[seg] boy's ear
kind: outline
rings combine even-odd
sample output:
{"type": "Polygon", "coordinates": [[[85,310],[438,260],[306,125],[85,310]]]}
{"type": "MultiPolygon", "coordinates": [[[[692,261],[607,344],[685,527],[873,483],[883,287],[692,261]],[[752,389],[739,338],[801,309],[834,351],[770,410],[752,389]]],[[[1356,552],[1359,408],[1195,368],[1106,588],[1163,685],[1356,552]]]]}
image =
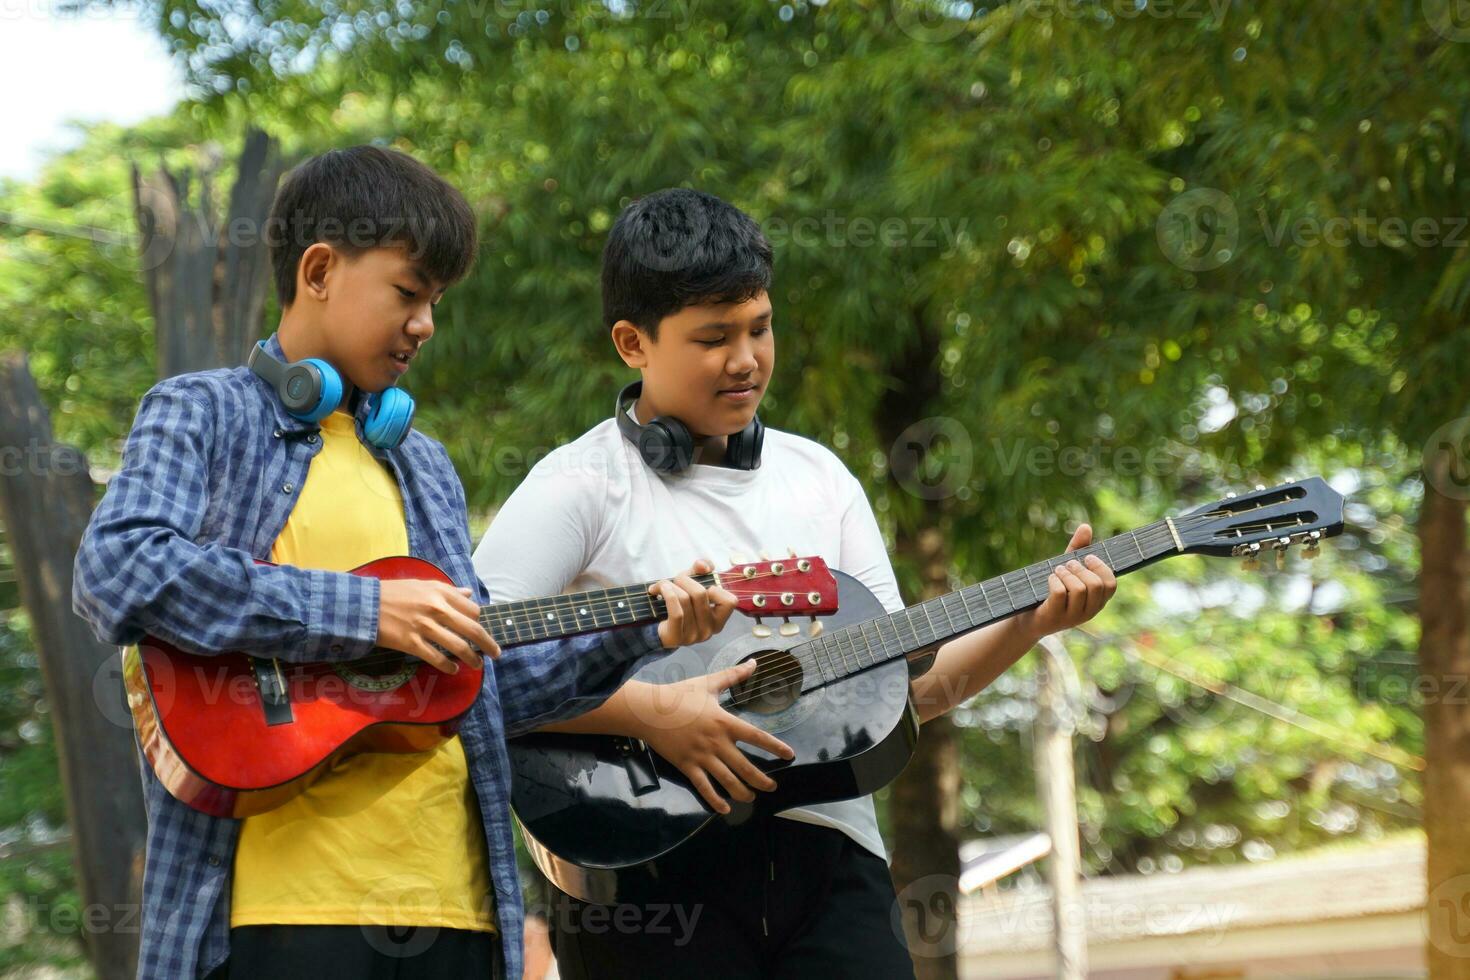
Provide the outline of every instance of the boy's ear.
{"type": "Polygon", "coordinates": [[[635,324],[628,320],[620,320],[612,327],[611,334],[615,348],[626,365],[632,368],[641,368],[647,365],[648,359],[646,345],[651,341],[635,324]]]}
{"type": "Polygon", "coordinates": [[[297,298],[305,293],[318,300],[324,300],[327,296],[327,275],[338,260],[336,250],[326,243],[318,242],[308,247],[303,254],[298,267],[297,298]]]}

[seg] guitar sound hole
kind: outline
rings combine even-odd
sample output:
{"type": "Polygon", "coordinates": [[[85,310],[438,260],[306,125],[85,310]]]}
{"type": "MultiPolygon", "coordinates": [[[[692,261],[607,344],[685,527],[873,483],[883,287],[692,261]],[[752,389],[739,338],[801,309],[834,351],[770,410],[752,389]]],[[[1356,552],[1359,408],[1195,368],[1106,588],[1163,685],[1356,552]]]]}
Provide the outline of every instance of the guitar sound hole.
{"type": "Polygon", "coordinates": [[[750,678],[731,687],[730,698],[734,706],[761,714],[776,714],[785,710],[795,703],[801,692],[802,670],[800,663],[788,651],[765,651],[743,659],[755,659],[757,663],[756,671],[750,678]]]}
{"type": "Polygon", "coordinates": [[[402,685],[413,675],[418,660],[398,651],[377,647],[366,657],[333,665],[333,670],[355,688],[370,691],[387,691],[402,685]]]}

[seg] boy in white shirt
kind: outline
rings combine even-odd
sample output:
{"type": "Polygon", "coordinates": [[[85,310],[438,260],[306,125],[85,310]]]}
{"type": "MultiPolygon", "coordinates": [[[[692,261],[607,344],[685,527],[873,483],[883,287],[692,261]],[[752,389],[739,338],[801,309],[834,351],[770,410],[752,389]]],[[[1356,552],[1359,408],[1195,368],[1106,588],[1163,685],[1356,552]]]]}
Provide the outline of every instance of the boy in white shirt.
{"type": "MultiPolygon", "coordinates": [[[[544,458],[502,507],[473,556],[476,569],[496,602],[603,587],[657,576],[689,554],[754,556],[764,548],[814,555],[861,581],[891,613],[903,607],[883,538],[859,483],[833,453],[811,440],[762,426],[755,413],[774,369],[770,247],[752,218],[710,194],[676,188],[652,194],[624,208],[610,233],[601,270],[604,319],[620,358],[643,377],[616,399],[615,415],[544,458]]],[[[674,856],[663,904],[680,908],[689,929],[624,931],[579,926],[587,905],[560,894],[550,917],[559,970],[565,978],[909,977],[913,966],[889,916],[895,897],[870,796],[753,819],[712,841],[693,841],[674,856]]],[[[786,757],[790,750],[775,737],[723,710],[711,695],[748,675],[748,665],[679,682],[682,725],[669,726],[668,690],[654,705],[651,685],[632,680],[604,705],[553,729],[639,737],[681,771],[716,812],[729,812],[726,796],[748,802],[776,785],[741,752],[738,741],[786,757]]],[[[1054,571],[1042,605],[944,644],[911,691],[922,721],[936,717],[978,692],[1048,633],[1078,625],[1099,612],[1117,585],[1107,565],[1091,556],[1054,571]]],[[[1090,544],[1091,529],[1082,524],[1068,550],[1090,544]]],[[[597,909],[597,922],[619,921],[597,909]]]]}

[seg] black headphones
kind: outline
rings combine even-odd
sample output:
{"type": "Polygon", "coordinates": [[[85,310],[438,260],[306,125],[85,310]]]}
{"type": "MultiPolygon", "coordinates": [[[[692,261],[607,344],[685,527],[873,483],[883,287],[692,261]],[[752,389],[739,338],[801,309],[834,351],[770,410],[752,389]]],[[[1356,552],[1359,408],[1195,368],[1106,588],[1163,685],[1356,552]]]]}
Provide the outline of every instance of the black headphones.
{"type": "MultiPolygon", "coordinates": [[[[641,457],[651,468],[663,473],[681,473],[694,464],[694,440],[685,423],[671,416],[660,416],[641,426],[628,412],[629,403],[641,395],[642,381],[636,381],[624,387],[618,395],[615,405],[615,419],[622,436],[636,447],[641,457]]],[[[742,431],[728,436],[724,461],[727,466],[741,470],[753,470],[760,467],[765,425],[756,416],[742,431]]]]}

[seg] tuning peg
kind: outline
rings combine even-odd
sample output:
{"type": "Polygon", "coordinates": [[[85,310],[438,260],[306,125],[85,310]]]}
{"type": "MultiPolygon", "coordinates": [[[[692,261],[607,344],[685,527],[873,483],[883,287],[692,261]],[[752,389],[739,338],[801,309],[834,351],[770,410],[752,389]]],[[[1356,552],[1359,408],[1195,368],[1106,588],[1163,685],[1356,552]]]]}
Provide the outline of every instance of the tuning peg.
{"type": "Polygon", "coordinates": [[[813,618],[809,627],[808,634],[811,637],[816,637],[822,634],[824,630],[824,623],[819,619],[813,618]]]}
{"type": "Polygon", "coordinates": [[[797,558],[798,556],[796,550],[793,548],[788,547],[788,557],[793,558],[797,558]]]}
{"type": "Polygon", "coordinates": [[[1264,491],[1267,487],[1263,484],[1256,484],[1254,488],[1255,491],[1264,491]]]}
{"type": "Polygon", "coordinates": [[[745,564],[747,560],[742,556],[736,553],[731,553],[730,558],[730,566],[736,566],[745,564]]]}
{"type": "Polygon", "coordinates": [[[768,554],[763,551],[759,553],[760,560],[765,561],[770,561],[770,558],[768,554]]]}
{"type": "Polygon", "coordinates": [[[1225,494],[1225,499],[1233,499],[1237,497],[1237,492],[1231,491],[1225,494]]]}
{"type": "Polygon", "coordinates": [[[1243,567],[1248,570],[1254,571],[1260,568],[1259,554],[1261,549],[1259,543],[1251,543],[1245,551],[1246,557],[1243,563],[1243,567]]]}
{"type": "Polygon", "coordinates": [[[1276,554],[1276,567],[1278,571],[1284,568],[1284,561],[1285,555],[1291,543],[1291,539],[1288,535],[1278,538],[1274,546],[1276,554]]]}
{"type": "Polygon", "coordinates": [[[779,628],[779,634],[785,637],[790,637],[798,635],[799,631],[799,627],[788,618],[785,618],[782,625],[779,628]]]}
{"type": "Polygon", "coordinates": [[[772,635],[772,631],[770,627],[764,624],[763,620],[758,617],[752,629],[753,635],[759,638],[767,638],[772,635]]]}
{"type": "Polygon", "coordinates": [[[1315,559],[1320,553],[1320,548],[1319,546],[1322,535],[1321,531],[1313,530],[1308,537],[1308,541],[1303,550],[1303,556],[1308,559],[1315,559]]]}

